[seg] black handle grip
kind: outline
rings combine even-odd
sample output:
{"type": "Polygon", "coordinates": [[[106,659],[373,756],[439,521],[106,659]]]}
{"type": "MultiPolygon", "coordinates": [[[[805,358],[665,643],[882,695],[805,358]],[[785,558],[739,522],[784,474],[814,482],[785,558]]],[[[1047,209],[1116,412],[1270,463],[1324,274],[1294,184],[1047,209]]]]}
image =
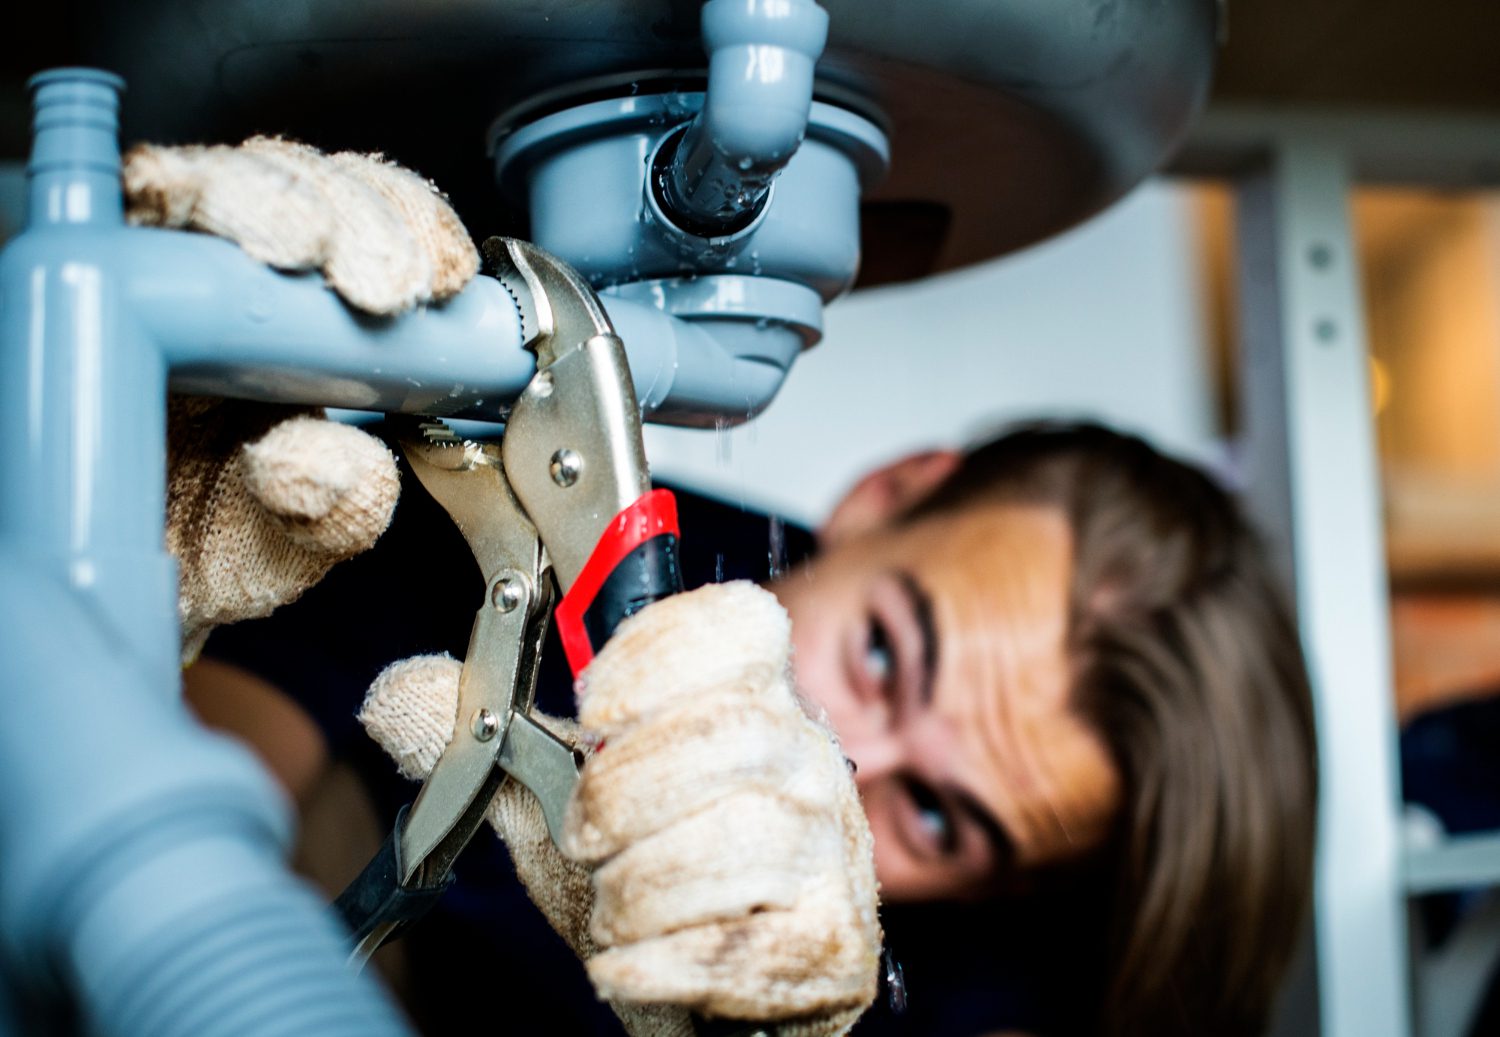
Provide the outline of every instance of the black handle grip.
{"type": "Polygon", "coordinates": [[[374,857],[334,902],[334,907],[352,933],[356,946],[381,925],[392,924],[392,929],[385,939],[393,938],[409,923],[425,915],[453,883],[453,873],[447,872],[432,885],[402,886],[400,878],[399,839],[407,808],[403,807],[399,813],[393,830],[374,857]]]}
{"type": "Polygon", "coordinates": [[[664,533],[644,541],[623,557],[603,582],[583,615],[583,624],[593,646],[602,647],[622,621],[655,601],[683,591],[683,582],[676,534],[664,533]]]}

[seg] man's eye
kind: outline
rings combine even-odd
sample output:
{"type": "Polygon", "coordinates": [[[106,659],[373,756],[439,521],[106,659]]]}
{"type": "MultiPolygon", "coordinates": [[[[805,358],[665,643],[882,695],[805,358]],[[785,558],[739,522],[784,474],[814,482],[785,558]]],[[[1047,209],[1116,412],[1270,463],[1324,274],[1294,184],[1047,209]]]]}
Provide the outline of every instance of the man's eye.
{"type": "Polygon", "coordinates": [[[875,682],[883,686],[889,681],[893,671],[893,655],[888,636],[882,624],[873,620],[869,626],[869,632],[863,662],[867,676],[875,682]]]}
{"type": "Polygon", "coordinates": [[[957,831],[949,812],[932,789],[920,781],[908,780],[905,784],[912,803],[921,833],[921,837],[942,854],[952,854],[957,848],[957,831]]]}

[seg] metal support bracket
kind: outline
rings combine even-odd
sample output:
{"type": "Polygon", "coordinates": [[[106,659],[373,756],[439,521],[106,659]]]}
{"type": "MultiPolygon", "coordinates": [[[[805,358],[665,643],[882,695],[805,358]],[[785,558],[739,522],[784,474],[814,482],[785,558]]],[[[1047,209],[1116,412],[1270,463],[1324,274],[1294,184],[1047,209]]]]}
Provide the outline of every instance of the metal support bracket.
{"type": "Polygon", "coordinates": [[[1348,208],[1349,173],[1339,149],[1301,138],[1280,140],[1258,171],[1239,180],[1238,213],[1242,380],[1246,406],[1250,503],[1295,588],[1295,604],[1314,691],[1321,775],[1315,916],[1320,1006],[1323,1037],[1399,1037],[1409,1032],[1410,1013],[1404,897],[1400,872],[1400,811],[1379,479],[1374,443],[1364,327],[1348,208]]]}

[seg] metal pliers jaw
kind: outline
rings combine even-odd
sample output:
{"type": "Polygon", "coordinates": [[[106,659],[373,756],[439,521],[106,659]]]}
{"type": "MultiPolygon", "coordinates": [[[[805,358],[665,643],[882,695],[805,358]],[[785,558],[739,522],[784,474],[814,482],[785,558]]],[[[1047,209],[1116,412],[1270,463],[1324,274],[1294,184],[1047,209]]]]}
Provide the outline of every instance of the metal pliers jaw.
{"type": "Polygon", "coordinates": [[[464,442],[438,421],[416,425],[400,444],[413,472],[462,530],[486,579],[485,597],[476,615],[462,674],[453,738],[379,853],[336,903],[357,940],[351,959],[361,962],[405,925],[427,911],[451,882],[453,862],[477,830],[492,796],[508,774],[537,795],[555,842],[580,763],[571,746],[551,734],[531,714],[541,646],[555,600],[560,638],[575,676],[624,618],[653,601],[681,590],[675,505],[668,491],[651,491],[636,398],[623,347],[596,295],[584,279],[560,260],[526,242],[496,238],[484,243],[490,270],[515,298],[538,369],[509,415],[501,444],[464,442]]]}

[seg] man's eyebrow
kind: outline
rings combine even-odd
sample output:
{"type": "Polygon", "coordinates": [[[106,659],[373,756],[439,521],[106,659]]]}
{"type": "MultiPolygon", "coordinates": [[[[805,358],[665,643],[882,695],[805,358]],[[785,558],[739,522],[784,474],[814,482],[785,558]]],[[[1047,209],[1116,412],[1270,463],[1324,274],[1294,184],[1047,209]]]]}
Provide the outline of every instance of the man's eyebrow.
{"type": "Polygon", "coordinates": [[[931,598],[910,573],[899,572],[897,579],[908,599],[919,628],[922,642],[921,677],[921,701],[925,704],[931,704],[939,653],[939,642],[931,598]]]}
{"type": "Polygon", "coordinates": [[[1016,854],[1014,842],[1010,835],[989,810],[968,792],[960,789],[952,791],[956,806],[980,828],[991,853],[994,869],[998,873],[1014,865],[1016,854]]]}

